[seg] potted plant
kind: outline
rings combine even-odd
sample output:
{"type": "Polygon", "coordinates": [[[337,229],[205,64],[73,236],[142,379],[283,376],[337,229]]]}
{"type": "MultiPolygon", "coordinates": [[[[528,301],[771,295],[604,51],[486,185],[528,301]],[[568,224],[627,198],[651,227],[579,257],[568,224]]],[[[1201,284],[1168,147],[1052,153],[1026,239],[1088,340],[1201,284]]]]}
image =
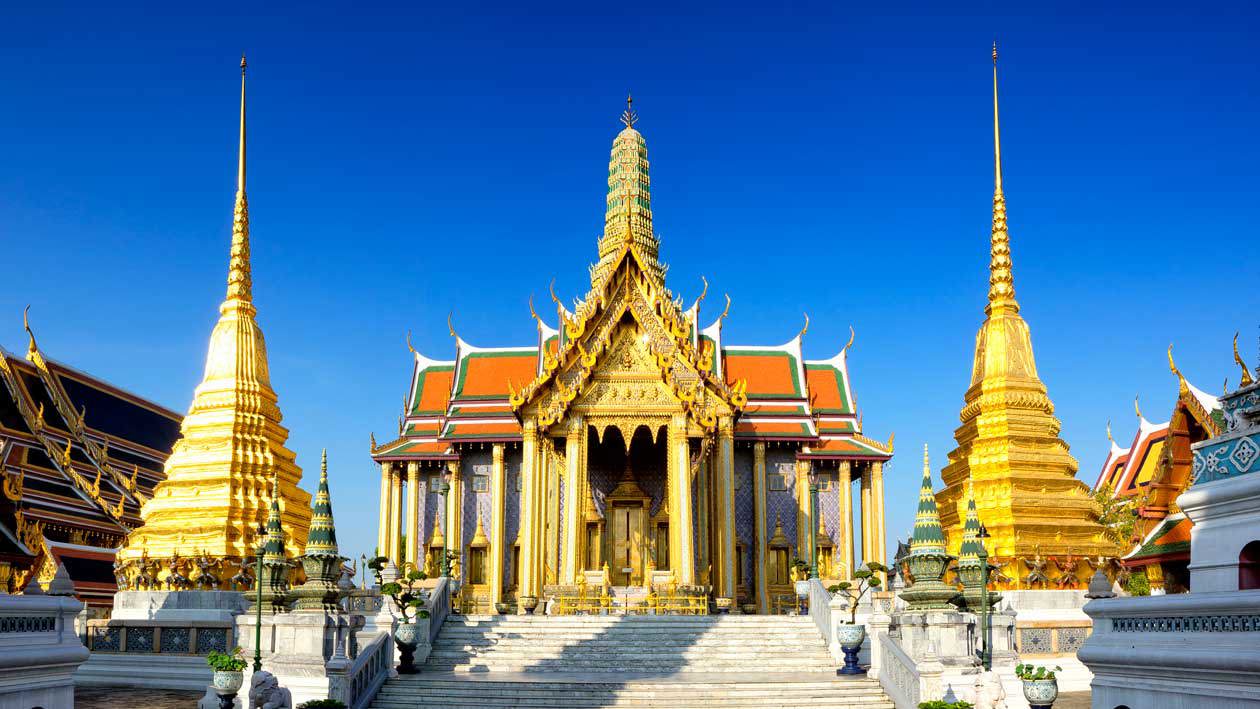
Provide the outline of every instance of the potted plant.
{"type": "Polygon", "coordinates": [[[837,640],[845,654],[845,665],[838,673],[844,675],[864,675],[865,671],[857,664],[857,656],[865,637],[865,626],[857,623],[856,616],[861,598],[868,592],[881,587],[881,580],[878,574],[889,570],[882,564],[873,561],[854,572],[854,582],[844,581],[829,587],[829,591],[838,596],[843,595],[848,607],[849,618],[846,622],[836,626],[837,640]]]}
{"type": "Polygon", "coordinates": [[[1057,666],[1052,670],[1042,666],[1036,666],[1029,664],[1018,664],[1015,669],[1016,676],[1022,680],[1024,697],[1030,704],[1031,709],[1050,709],[1057,697],[1058,690],[1055,672],[1062,671],[1061,667],[1057,666]]]}
{"type": "Polygon", "coordinates": [[[368,563],[373,571],[382,593],[391,597],[401,617],[400,622],[394,632],[394,640],[400,651],[400,663],[397,669],[400,674],[412,674],[418,671],[414,664],[414,652],[420,641],[420,629],[415,620],[430,618],[430,612],[426,609],[427,593],[416,587],[418,583],[427,578],[423,571],[415,570],[408,571],[400,581],[382,582],[381,573],[388,561],[387,557],[377,557],[368,563]]]}
{"type": "Polygon", "coordinates": [[[921,702],[918,705],[918,709],[973,709],[974,705],[970,702],[960,700],[956,701],[934,700],[921,702]]]}
{"type": "Polygon", "coordinates": [[[232,707],[232,700],[244,683],[243,671],[248,664],[240,647],[235,647],[229,652],[212,651],[207,655],[206,662],[213,671],[212,686],[220,698],[220,704],[232,707]]]}
{"type": "Polygon", "coordinates": [[[346,709],[346,705],[339,700],[333,699],[316,699],[301,703],[296,709],[346,709]]]}

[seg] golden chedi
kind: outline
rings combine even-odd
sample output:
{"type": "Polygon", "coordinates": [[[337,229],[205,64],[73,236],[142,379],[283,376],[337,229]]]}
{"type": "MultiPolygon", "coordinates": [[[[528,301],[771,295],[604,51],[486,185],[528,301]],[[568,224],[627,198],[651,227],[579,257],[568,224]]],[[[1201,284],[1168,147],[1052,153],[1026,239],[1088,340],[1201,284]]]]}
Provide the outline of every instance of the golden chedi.
{"type": "Polygon", "coordinates": [[[223,587],[238,561],[254,556],[258,528],[268,517],[270,483],[275,479],[290,553],[302,553],[311,519],[310,494],[297,487],[302,474],[293,452],[284,447],[289,433],[282,425],[277,395],[271,387],[265,345],[252,300],[249,223],[246,185],[245,61],[242,57],[239,165],[227,292],[211,337],[202,381],[182,425],[181,436],[165,466],[165,478],[139,512],[144,525],[130,533],[118,556],[135,588],[167,588],[172,560],[205,555],[220,567],[213,583],[198,583],[198,574],[173,563],[197,588],[223,587]],[[160,569],[156,586],[141,572],[160,569]]]}
{"type": "Polygon", "coordinates": [[[1097,520],[1097,510],[1086,485],[1074,478],[1079,466],[1059,434],[1061,427],[1035,365],[1029,330],[1015,297],[1002,177],[998,120],[996,46],[993,53],[995,176],[991,238],[990,284],[985,320],[977,334],[972,377],[955,435],[957,445],[941,475],[947,487],[937,495],[949,553],[959,555],[964,535],[968,484],[973,484],[979,519],[991,533],[987,551],[999,570],[995,575],[996,588],[1084,588],[1098,557],[1113,557],[1117,550],[1097,520]]]}

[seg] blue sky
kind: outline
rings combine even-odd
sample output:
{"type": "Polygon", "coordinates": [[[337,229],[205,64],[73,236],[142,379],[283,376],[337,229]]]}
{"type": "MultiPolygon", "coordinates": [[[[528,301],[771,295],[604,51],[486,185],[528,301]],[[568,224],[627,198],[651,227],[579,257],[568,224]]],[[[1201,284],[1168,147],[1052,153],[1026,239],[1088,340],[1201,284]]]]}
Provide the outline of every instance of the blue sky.
{"type": "Polygon", "coordinates": [[[673,290],[692,299],[707,276],[711,306],[732,295],[727,342],[774,345],[792,337],[809,311],[808,358],[832,356],[856,327],[850,369],[869,435],[899,444],[888,482],[889,535],[905,534],[912,522],[921,444],[930,443],[936,471],[952,445],[985,296],[992,173],[989,45],[1001,44],[1003,151],[1017,294],[1031,328],[1039,366],[1085,480],[1091,483],[1106,450],[1107,419],[1120,439],[1133,435],[1135,393],[1149,418],[1164,420],[1177,392],[1163,353],[1171,341],[1186,376],[1211,393],[1238,379],[1228,340],[1242,329],[1245,356],[1254,366],[1257,352],[1260,76],[1255,72],[1260,18],[1249,3],[903,4],[892,14],[868,4],[639,4],[540,6],[469,4],[368,8],[310,3],[189,11],[167,5],[9,7],[0,45],[2,241],[8,266],[0,295],[0,344],[22,351],[21,309],[27,302],[46,353],[183,412],[197,383],[225,281],[234,179],[239,52],[250,60],[250,190],[256,301],[292,446],[313,489],[321,447],[327,446],[342,550],[357,555],[375,543],[378,475],[366,452],[369,431],[386,440],[394,431],[410,368],[403,333],[430,357],[450,357],[447,311],[466,340],[483,346],[529,344],[534,333],[525,301],[554,278],[565,299],[581,293],[602,223],[607,158],[626,91],[633,90],[652,164],[654,211],[673,290]]]}

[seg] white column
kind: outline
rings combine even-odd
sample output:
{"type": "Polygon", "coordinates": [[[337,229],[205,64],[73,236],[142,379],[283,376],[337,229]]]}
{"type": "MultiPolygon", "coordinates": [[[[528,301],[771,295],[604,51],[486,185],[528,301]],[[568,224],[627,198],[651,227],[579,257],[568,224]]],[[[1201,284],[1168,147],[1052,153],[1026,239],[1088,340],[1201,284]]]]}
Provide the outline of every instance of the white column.
{"type": "Polygon", "coordinates": [[[405,531],[406,537],[406,561],[410,563],[414,569],[419,569],[420,528],[418,516],[419,500],[419,464],[415,461],[408,461],[407,466],[407,497],[405,531]]]}
{"type": "Polygon", "coordinates": [[[564,518],[561,531],[564,535],[563,560],[560,577],[563,584],[574,584],[577,578],[579,562],[578,549],[581,530],[581,517],[583,510],[581,494],[582,485],[581,450],[586,431],[585,423],[582,415],[574,415],[566,436],[564,502],[564,518]]]}
{"type": "Polygon", "coordinates": [[[390,505],[391,483],[390,462],[380,462],[381,475],[380,496],[378,522],[377,554],[381,556],[389,556],[387,551],[389,536],[388,531],[390,527],[390,505]]]}

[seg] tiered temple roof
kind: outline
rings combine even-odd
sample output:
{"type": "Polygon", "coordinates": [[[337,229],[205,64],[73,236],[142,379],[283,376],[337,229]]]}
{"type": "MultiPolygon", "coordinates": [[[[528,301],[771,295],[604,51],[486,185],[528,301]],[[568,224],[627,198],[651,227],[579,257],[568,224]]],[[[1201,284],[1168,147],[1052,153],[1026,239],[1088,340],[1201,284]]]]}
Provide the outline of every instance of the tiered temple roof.
{"type": "Polygon", "coordinates": [[[164,478],[163,466],[178,435],[181,417],[172,411],[45,356],[28,325],[29,343],[25,359],[0,348],[0,461],[4,474],[4,498],[0,500],[0,564],[8,564],[11,575],[7,582],[15,587],[24,585],[32,568],[42,583],[50,581],[59,562],[65,564],[80,598],[95,605],[108,605],[116,586],[112,566],[116,549],[129,531],[140,525],[139,505],[152,497],[154,487],[164,478]]]}
{"type": "MultiPolygon", "coordinates": [[[[652,285],[658,317],[667,324],[671,341],[660,346],[684,355],[678,364],[671,365],[662,353],[661,367],[692,370],[683,380],[702,384],[718,398],[734,402],[736,440],[795,442],[802,446],[802,456],[821,459],[888,460],[892,445],[864,438],[847,367],[847,354],[853,339],[834,357],[807,362],[801,348],[807,328],[783,344],[757,346],[726,344],[722,326],[731,304],[706,328],[699,316],[708,285],[689,309],[663,285],[666,268],[659,260],[659,241],[652,228],[649,173],[645,142],[634,126],[637,116],[629,104],[622,120],[625,126],[614,141],[610,160],[604,233],[599,242],[599,261],[590,268],[592,289],[569,310],[552,291],[559,327],[551,327],[529,304],[537,329],[537,341],[526,347],[487,348],[471,345],[450,329],[455,342],[454,360],[434,360],[408,347],[414,358],[412,380],[396,440],[378,445],[372,440],[372,456],[378,461],[449,460],[458,457],[456,446],[463,443],[509,442],[522,440],[519,407],[551,386],[552,379],[578,361],[594,361],[601,353],[582,350],[582,332],[612,300],[617,265],[630,260],[652,285]]],[[[586,381],[566,374],[556,387],[585,386],[586,381]]],[[[686,401],[688,391],[674,392],[686,401]]]]}

